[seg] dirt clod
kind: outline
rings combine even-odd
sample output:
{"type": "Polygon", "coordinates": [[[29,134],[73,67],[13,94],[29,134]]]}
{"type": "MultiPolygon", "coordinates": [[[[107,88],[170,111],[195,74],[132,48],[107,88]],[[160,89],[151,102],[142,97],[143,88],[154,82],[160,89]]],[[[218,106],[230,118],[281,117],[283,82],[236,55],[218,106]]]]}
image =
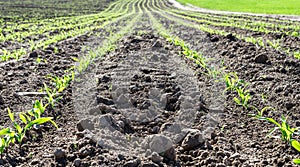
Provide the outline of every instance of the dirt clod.
{"type": "Polygon", "coordinates": [[[73,164],[74,164],[75,167],[80,167],[81,165],[81,161],[78,157],[77,159],[75,159],[73,164]]]}
{"type": "Polygon", "coordinates": [[[257,55],[255,58],[255,62],[258,63],[266,64],[268,61],[269,60],[267,55],[263,54],[259,54],[261,55],[257,55]]]}
{"type": "Polygon", "coordinates": [[[86,119],[82,120],[77,123],[77,127],[78,131],[81,131],[79,132],[86,130],[84,129],[93,130],[94,129],[94,125],[92,121],[89,119],[86,119]]]}
{"type": "Polygon", "coordinates": [[[65,158],[66,156],[66,152],[62,149],[57,149],[54,153],[54,155],[55,159],[59,160],[65,158]]]}
{"type": "Polygon", "coordinates": [[[163,161],[163,159],[157,152],[153,152],[151,155],[151,160],[155,163],[159,163],[163,161]]]}
{"type": "Polygon", "coordinates": [[[29,55],[30,58],[37,58],[38,56],[38,54],[35,50],[33,53],[32,51],[29,55]]]}
{"type": "Polygon", "coordinates": [[[182,143],[182,148],[183,146],[184,150],[188,151],[192,149],[194,149],[199,146],[203,144],[204,144],[204,140],[201,132],[199,131],[192,131],[191,133],[190,131],[184,139],[182,143]]]}

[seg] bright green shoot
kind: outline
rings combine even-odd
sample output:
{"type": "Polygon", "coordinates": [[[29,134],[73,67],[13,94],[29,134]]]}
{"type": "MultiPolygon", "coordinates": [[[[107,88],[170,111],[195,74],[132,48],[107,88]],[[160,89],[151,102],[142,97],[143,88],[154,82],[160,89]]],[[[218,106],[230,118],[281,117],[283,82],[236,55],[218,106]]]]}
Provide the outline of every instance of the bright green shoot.
{"type": "Polygon", "coordinates": [[[294,133],[299,129],[295,128],[291,128],[287,123],[287,118],[289,117],[286,117],[282,116],[281,119],[282,124],[281,122],[281,124],[276,121],[272,118],[261,118],[262,120],[266,120],[275,125],[277,126],[271,131],[269,135],[270,135],[275,131],[279,129],[281,132],[281,136],[280,138],[284,141],[290,142],[292,138],[294,133]]]}
{"type": "Polygon", "coordinates": [[[233,91],[237,89],[239,87],[244,86],[242,85],[247,85],[244,80],[239,79],[238,75],[234,72],[230,72],[232,73],[228,73],[224,75],[224,79],[226,84],[226,88],[225,91],[229,91],[227,90],[233,91]]]}
{"type": "MultiPolygon", "coordinates": [[[[298,128],[292,128],[288,125],[287,120],[288,117],[284,117],[282,114],[281,120],[281,124],[272,118],[264,117],[263,115],[264,111],[269,110],[269,109],[274,110],[274,108],[270,107],[265,107],[261,110],[256,109],[258,108],[253,108],[257,110],[257,114],[248,114],[251,116],[260,120],[268,121],[269,122],[275,125],[275,126],[267,136],[268,137],[279,138],[284,141],[289,143],[293,148],[299,152],[300,152],[300,144],[297,140],[293,139],[293,135],[296,134],[296,131],[299,135],[299,131],[298,128]],[[276,130],[280,130],[281,134],[280,136],[271,136],[276,130]]],[[[296,164],[300,164],[300,159],[295,159],[292,161],[296,164]]]]}
{"type": "Polygon", "coordinates": [[[48,105],[49,104],[44,105],[42,100],[36,100],[33,106],[33,109],[29,111],[28,112],[29,115],[34,117],[36,119],[41,118],[42,114],[45,112],[46,108],[48,105]]]}
{"type": "Polygon", "coordinates": [[[234,97],[233,99],[237,104],[243,106],[246,110],[248,107],[249,101],[251,98],[250,92],[249,90],[245,90],[245,88],[237,87],[236,90],[238,94],[239,97],[234,97]]]}
{"type": "Polygon", "coordinates": [[[13,123],[14,127],[16,131],[16,132],[14,135],[15,140],[21,145],[23,140],[25,136],[27,131],[31,129],[34,125],[39,125],[43,124],[47,122],[51,122],[56,128],[58,127],[54,121],[52,119],[54,118],[50,117],[41,117],[33,120],[27,116],[23,116],[26,114],[19,114],[20,118],[20,119],[25,126],[22,127],[20,123],[19,125],[15,119],[14,113],[8,108],[8,114],[10,118],[13,123]]]}
{"type": "Polygon", "coordinates": [[[55,97],[56,93],[51,90],[53,89],[49,88],[44,82],[44,89],[46,92],[47,96],[45,98],[48,102],[49,105],[53,108],[54,108],[55,101],[55,97]]]}
{"type": "Polygon", "coordinates": [[[300,165],[300,159],[294,159],[293,162],[298,165],[300,165]]]}
{"type": "Polygon", "coordinates": [[[11,57],[11,56],[10,52],[5,49],[2,49],[0,50],[2,53],[1,57],[0,55],[1,61],[8,61],[11,57]]]}
{"type": "Polygon", "coordinates": [[[58,76],[50,77],[49,77],[55,84],[56,89],[57,93],[60,93],[67,88],[67,87],[72,80],[72,76],[70,75],[66,75],[61,78],[57,77],[58,76]]]}
{"type": "Polygon", "coordinates": [[[298,59],[300,59],[300,52],[294,52],[294,57],[298,59]]]}
{"type": "Polygon", "coordinates": [[[263,116],[263,112],[268,109],[273,109],[269,107],[266,107],[263,109],[255,115],[254,114],[250,115],[260,120],[268,121],[269,122],[275,125],[277,127],[274,127],[268,135],[268,137],[280,138],[282,140],[287,142],[291,142],[293,137],[293,134],[297,132],[298,130],[298,128],[292,128],[288,125],[287,120],[288,117],[286,117],[282,115],[281,120],[281,124],[272,118],[265,117],[263,116]],[[271,136],[276,130],[280,130],[281,134],[281,136],[271,136]]]}
{"type": "Polygon", "coordinates": [[[5,150],[10,144],[10,143],[14,143],[15,139],[15,137],[14,139],[15,134],[10,128],[6,128],[1,130],[0,131],[0,154],[2,155],[5,150]]]}
{"type": "Polygon", "coordinates": [[[262,118],[265,111],[268,110],[273,110],[274,112],[275,109],[271,107],[268,106],[263,108],[264,109],[259,110],[259,109],[253,106],[251,107],[254,108],[257,112],[257,114],[248,114],[249,116],[254,117],[258,119],[262,118]]]}

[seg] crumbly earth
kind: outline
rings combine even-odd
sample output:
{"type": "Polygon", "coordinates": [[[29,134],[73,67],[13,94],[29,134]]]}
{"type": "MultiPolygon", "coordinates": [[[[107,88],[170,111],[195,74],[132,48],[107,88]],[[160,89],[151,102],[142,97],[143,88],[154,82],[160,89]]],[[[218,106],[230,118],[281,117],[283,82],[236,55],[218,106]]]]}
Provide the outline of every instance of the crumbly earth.
{"type": "MultiPolygon", "coordinates": [[[[251,118],[247,114],[256,112],[252,109],[245,110],[231,99],[236,95],[230,92],[223,94],[225,84],[207,76],[205,70],[181,54],[182,48],[171,44],[157,34],[150,23],[148,15],[144,13],[132,31],[117,42],[115,50],[94,61],[85,72],[76,75],[76,80],[62,93],[63,98],[51,112],[46,113],[47,116],[55,116],[60,129],[54,129],[50,124],[29,132],[25,142],[21,148],[15,146],[2,156],[0,165],[7,166],[147,166],[283,166],[293,166],[292,159],[297,158],[300,154],[281,140],[265,137],[273,125],[251,118]]],[[[264,113],[279,121],[282,114],[290,114],[288,122],[293,127],[299,126],[300,94],[300,61],[274,49],[262,48],[235,38],[231,35],[223,36],[209,34],[169,20],[158,13],[153,12],[154,17],[175,35],[181,38],[195,50],[212,59],[209,63],[217,68],[228,67],[223,70],[227,72],[236,71],[240,78],[248,82],[252,97],[251,103],[260,109],[266,106],[273,106],[276,111],[264,113]]],[[[0,106],[1,126],[8,125],[9,120],[5,109],[9,107],[14,111],[23,111],[30,108],[33,100],[42,98],[36,95],[22,96],[17,92],[35,92],[50,81],[44,77],[49,74],[62,76],[66,70],[74,64],[73,57],[80,57],[87,53],[83,51],[83,46],[91,46],[90,49],[101,45],[111,31],[116,32],[126,25],[126,21],[132,17],[120,20],[94,32],[61,42],[55,45],[60,52],[55,53],[52,47],[32,53],[20,61],[8,61],[0,64],[0,106]],[[36,56],[43,58],[40,63],[36,62],[36,56]]],[[[186,24],[194,24],[187,20],[186,24]]],[[[249,33],[241,30],[241,34],[249,33]]]]}

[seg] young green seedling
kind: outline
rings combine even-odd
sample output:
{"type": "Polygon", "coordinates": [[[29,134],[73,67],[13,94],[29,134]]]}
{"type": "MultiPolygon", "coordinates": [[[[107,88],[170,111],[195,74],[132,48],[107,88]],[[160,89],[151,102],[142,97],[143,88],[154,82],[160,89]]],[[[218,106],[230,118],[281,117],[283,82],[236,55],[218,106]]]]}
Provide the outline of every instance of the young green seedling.
{"type": "Polygon", "coordinates": [[[237,104],[242,106],[246,109],[248,108],[248,104],[250,99],[251,99],[250,91],[249,90],[245,90],[245,88],[237,87],[236,90],[237,92],[239,97],[234,97],[233,99],[237,104]]]}
{"type": "Polygon", "coordinates": [[[51,90],[53,89],[50,89],[44,82],[44,89],[46,92],[47,96],[45,98],[48,102],[49,105],[53,108],[54,108],[55,101],[55,97],[56,93],[51,90]]]}
{"type": "Polygon", "coordinates": [[[223,91],[225,92],[229,90],[232,91],[236,90],[238,87],[247,86],[247,83],[244,82],[246,81],[239,79],[238,75],[234,72],[230,72],[232,73],[228,73],[224,75],[225,85],[226,83],[226,89],[223,91]]]}
{"type": "Polygon", "coordinates": [[[1,130],[0,131],[0,151],[1,157],[2,159],[2,155],[7,147],[11,144],[9,143],[14,143],[14,139],[15,141],[14,137],[15,133],[9,128],[5,128],[1,130]]]}
{"type": "Polygon", "coordinates": [[[300,165],[300,159],[294,159],[293,162],[298,165],[300,165]]]}
{"type": "Polygon", "coordinates": [[[300,59],[300,52],[294,52],[294,57],[298,59],[300,59]]]}
{"type": "MultiPolygon", "coordinates": [[[[282,123],[281,124],[272,118],[266,117],[263,116],[263,112],[267,109],[269,109],[270,108],[265,108],[263,109],[255,115],[250,115],[260,120],[268,121],[269,122],[275,125],[277,127],[274,127],[268,135],[268,137],[280,138],[282,140],[290,143],[292,141],[293,135],[297,130],[298,132],[298,128],[292,128],[288,125],[287,120],[288,117],[286,117],[282,115],[281,120],[282,123]],[[281,134],[281,136],[279,137],[275,136],[271,136],[276,130],[280,130],[281,134]]],[[[297,144],[294,142],[295,144],[293,145],[297,144]]]]}
{"type": "Polygon", "coordinates": [[[249,116],[254,117],[258,119],[262,118],[265,111],[267,110],[271,110],[275,111],[275,109],[271,107],[268,106],[263,108],[263,109],[260,110],[254,106],[251,106],[252,108],[256,110],[257,114],[248,114],[249,116]]]}
{"type": "MultiPolygon", "coordinates": [[[[281,133],[281,135],[280,137],[274,136],[271,137],[278,138],[279,138],[284,141],[289,143],[293,148],[299,152],[300,152],[300,144],[297,140],[293,139],[293,136],[297,131],[299,135],[299,131],[298,128],[292,128],[288,125],[287,121],[287,117],[282,116],[281,119],[281,124],[276,121],[272,118],[264,117],[263,115],[264,111],[268,110],[269,109],[274,110],[274,108],[270,107],[265,107],[261,110],[258,110],[257,108],[253,107],[256,111],[257,110],[257,114],[248,114],[251,116],[260,120],[261,120],[267,121],[275,125],[276,127],[272,129],[270,133],[266,136],[270,137],[273,132],[279,129],[281,133]]],[[[300,159],[295,159],[292,161],[296,164],[300,164],[300,159]]]]}
{"type": "Polygon", "coordinates": [[[48,77],[54,82],[56,89],[55,88],[56,92],[56,93],[60,93],[67,88],[68,84],[72,81],[72,76],[70,75],[67,75],[63,76],[63,78],[60,78],[56,76],[52,77],[48,77]]]}
{"type": "Polygon", "coordinates": [[[48,105],[49,104],[44,105],[42,100],[36,100],[33,106],[32,110],[28,111],[28,114],[32,116],[36,119],[41,118],[42,114],[45,112],[46,108],[48,105]]]}
{"type": "Polygon", "coordinates": [[[3,55],[1,57],[0,55],[1,61],[8,61],[11,57],[11,53],[5,49],[1,49],[0,51],[1,51],[3,55]]]}
{"type": "Polygon", "coordinates": [[[293,136],[293,134],[299,129],[295,128],[291,128],[287,123],[287,118],[289,117],[285,117],[283,116],[282,115],[281,120],[282,123],[280,124],[272,118],[261,118],[264,119],[272,123],[278,127],[272,128],[274,129],[270,132],[270,136],[274,131],[279,129],[281,132],[281,136],[280,138],[284,141],[291,142],[291,140],[293,136]]]}
{"type": "Polygon", "coordinates": [[[27,131],[31,129],[34,125],[39,125],[49,122],[51,122],[57,129],[58,127],[54,121],[52,119],[54,118],[50,117],[41,117],[33,120],[29,119],[22,114],[19,114],[20,118],[20,119],[24,125],[24,127],[22,127],[20,123],[19,125],[15,119],[14,113],[8,108],[8,114],[10,118],[13,123],[14,128],[16,129],[16,133],[14,135],[15,140],[18,142],[21,148],[22,142],[25,136],[27,131]]]}

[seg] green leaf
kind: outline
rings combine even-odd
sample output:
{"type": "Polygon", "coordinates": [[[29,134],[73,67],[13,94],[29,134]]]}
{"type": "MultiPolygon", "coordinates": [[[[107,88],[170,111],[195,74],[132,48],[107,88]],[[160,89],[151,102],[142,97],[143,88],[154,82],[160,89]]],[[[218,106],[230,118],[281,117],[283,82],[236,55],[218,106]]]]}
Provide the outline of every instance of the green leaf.
{"type": "Polygon", "coordinates": [[[12,122],[14,122],[14,113],[11,112],[10,108],[7,108],[8,112],[8,114],[12,122]]]}
{"type": "Polygon", "coordinates": [[[22,133],[23,130],[20,125],[15,122],[14,125],[14,126],[19,134],[22,133]]]}
{"type": "Polygon", "coordinates": [[[24,116],[28,119],[26,120],[30,122],[31,120],[30,114],[28,113],[30,115],[24,114],[24,116]]]}
{"type": "Polygon", "coordinates": [[[276,121],[272,118],[266,118],[266,120],[276,125],[276,126],[281,128],[281,125],[276,121]]]}
{"type": "Polygon", "coordinates": [[[266,106],[268,107],[265,107],[260,111],[261,117],[265,111],[269,109],[274,110],[276,110],[274,108],[270,107],[266,106]]]}
{"type": "Polygon", "coordinates": [[[4,152],[6,145],[5,139],[1,138],[0,139],[0,153],[2,154],[4,152]]]}
{"type": "Polygon", "coordinates": [[[0,136],[6,135],[10,134],[10,128],[7,128],[0,130],[0,136]]]}
{"type": "Polygon", "coordinates": [[[65,88],[66,87],[60,87],[57,92],[59,93],[63,91],[65,88]]]}
{"type": "Polygon", "coordinates": [[[0,148],[5,144],[5,140],[2,138],[0,138],[0,148]]]}
{"type": "Polygon", "coordinates": [[[233,99],[239,106],[241,103],[241,102],[238,98],[234,97],[233,99]]]}
{"type": "Polygon", "coordinates": [[[58,125],[52,120],[49,121],[53,124],[54,127],[58,129],[58,125]]]}
{"type": "Polygon", "coordinates": [[[295,148],[299,153],[300,151],[300,143],[296,140],[292,139],[291,142],[292,147],[295,148]]]}
{"type": "Polygon", "coordinates": [[[300,159],[294,159],[293,162],[298,165],[300,165],[300,159]]]}
{"type": "Polygon", "coordinates": [[[79,62],[79,59],[75,57],[71,57],[72,60],[76,62],[79,62]]]}
{"type": "Polygon", "coordinates": [[[25,130],[30,129],[34,124],[38,124],[39,125],[44,123],[49,122],[54,118],[50,117],[46,117],[44,118],[39,118],[30,122],[25,126],[25,130]]]}
{"type": "Polygon", "coordinates": [[[19,116],[21,120],[24,124],[27,124],[27,120],[23,113],[20,113],[19,116]]]}
{"type": "MultiPolygon", "coordinates": [[[[35,115],[34,116],[33,110],[29,110],[27,113],[31,116],[34,117],[35,115]]],[[[31,121],[28,119],[29,118],[31,117],[28,116],[27,117],[27,120],[31,121]]]]}

